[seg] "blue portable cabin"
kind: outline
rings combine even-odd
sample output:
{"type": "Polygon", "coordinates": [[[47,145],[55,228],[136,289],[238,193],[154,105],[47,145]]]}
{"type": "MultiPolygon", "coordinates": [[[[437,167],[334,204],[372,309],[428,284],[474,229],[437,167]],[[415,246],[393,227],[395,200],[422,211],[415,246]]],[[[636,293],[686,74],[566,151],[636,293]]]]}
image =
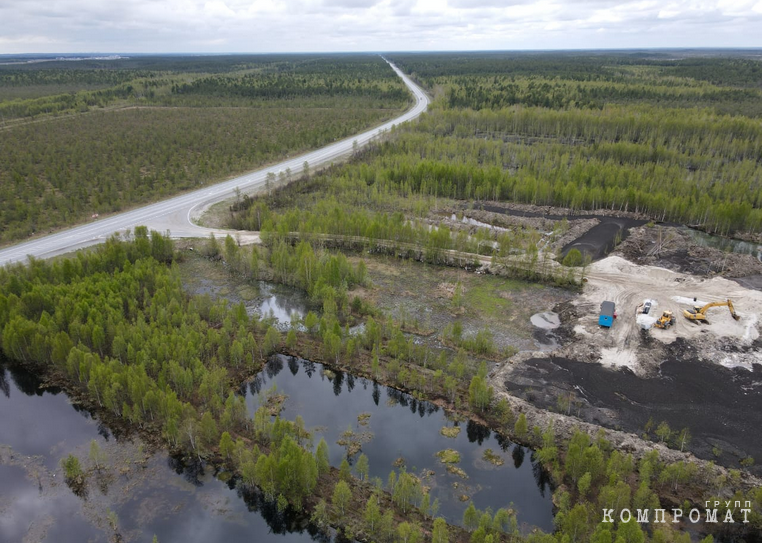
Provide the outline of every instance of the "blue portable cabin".
{"type": "Polygon", "coordinates": [[[615,306],[614,302],[609,301],[605,301],[601,303],[601,311],[598,322],[600,326],[610,328],[613,324],[613,320],[615,317],[615,306]]]}

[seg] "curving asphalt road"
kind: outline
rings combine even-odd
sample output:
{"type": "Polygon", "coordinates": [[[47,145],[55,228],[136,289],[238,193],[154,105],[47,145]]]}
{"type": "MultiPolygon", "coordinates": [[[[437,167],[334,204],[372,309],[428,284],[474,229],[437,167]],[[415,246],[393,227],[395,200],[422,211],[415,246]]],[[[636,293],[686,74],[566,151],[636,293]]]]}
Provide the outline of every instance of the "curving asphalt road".
{"type": "Polygon", "coordinates": [[[29,255],[38,258],[47,258],[103,242],[114,233],[129,230],[141,224],[162,232],[168,231],[173,238],[194,237],[206,237],[211,233],[227,234],[231,231],[204,228],[192,223],[194,211],[232,197],[237,188],[245,193],[265,185],[268,172],[276,174],[289,168],[296,173],[301,172],[304,161],[308,162],[311,168],[330,163],[352,151],[355,141],[360,147],[394,126],[416,118],[426,111],[429,101],[425,93],[393,64],[389,63],[411,91],[416,101],[414,106],[402,115],[381,126],[269,167],[261,169],[227,181],[126,212],[5,248],[0,251],[0,266],[15,262],[25,261],[29,255]]]}

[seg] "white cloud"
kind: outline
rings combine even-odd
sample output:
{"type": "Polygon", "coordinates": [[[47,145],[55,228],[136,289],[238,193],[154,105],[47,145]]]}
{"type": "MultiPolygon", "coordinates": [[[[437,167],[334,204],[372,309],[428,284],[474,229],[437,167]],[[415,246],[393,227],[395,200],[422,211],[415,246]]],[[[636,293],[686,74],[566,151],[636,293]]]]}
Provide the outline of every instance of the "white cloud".
{"type": "Polygon", "coordinates": [[[115,2],[104,0],[1,0],[0,7],[0,53],[39,52],[173,52],[196,51],[225,52],[308,51],[462,49],[558,49],[646,47],[762,47],[762,0],[749,0],[481,0],[122,0],[115,2]]]}

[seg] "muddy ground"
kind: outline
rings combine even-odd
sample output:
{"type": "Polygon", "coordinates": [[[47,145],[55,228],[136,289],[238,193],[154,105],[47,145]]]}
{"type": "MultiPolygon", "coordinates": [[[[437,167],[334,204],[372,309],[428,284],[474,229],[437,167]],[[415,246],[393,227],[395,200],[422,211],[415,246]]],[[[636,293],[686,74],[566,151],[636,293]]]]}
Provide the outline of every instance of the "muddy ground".
{"type": "Polygon", "coordinates": [[[566,220],[575,231],[576,236],[571,239],[564,237],[564,242],[556,247],[563,258],[572,249],[576,248],[593,260],[597,260],[606,256],[622,241],[627,238],[631,229],[644,225],[648,222],[647,218],[632,213],[601,210],[591,212],[559,208],[490,202],[478,205],[478,209],[485,212],[510,216],[514,221],[518,220],[543,231],[550,231],[561,221],[566,220]]]}
{"type": "MultiPolygon", "coordinates": [[[[676,344],[661,365],[658,374],[651,378],[642,378],[627,369],[618,371],[598,365],[556,357],[530,359],[513,367],[504,380],[505,390],[539,407],[574,415],[587,422],[642,435],[650,418],[653,424],[649,438],[656,440],[655,429],[660,422],[666,421],[675,433],[687,427],[693,435],[686,448],[701,458],[717,461],[725,465],[738,465],[738,461],[749,456],[762,460],[762,434],[758,430],[762,425],[762,366],[756,365],[752,371],[738,368],[730,369],[693,357],[690,347],[676,344]]],[[[762,474],[761,466],[753,469],[758,474],[762,474]]],[[[672,445],[679,448],[676,435],[672,445]]]]}
{"type": "Polygon", "coordinates": [[[655,224],[638,214],[606,210],[591,212],[560,208],[496,202],[489,202],[470,207],[462,206],[445,212],[455,212],[467,219],[472,219],[500,228],[531,228],[546,234],[556,231],[556,235],[550,236],[546,249],[556,252],[563,257],[574,247],[595,262],[611,254],[617,254],[637,264],[657,266],[680,272],[704,276],[718,275],[734,279],[745,287],[762,290],[762,263],[757,255],[736,253],[699,243],[685,227],[668,223],[655,224]]]}
{"type": "MultiPolygon", "coordinates": [[[[534,327],[529,320],[533,314],[549,310],[558,303],[572,299],[573,293],[562,289],[500,277],[470,273],[454,268],[434,266],[388,257],[363,255],[371,285],[355,292],[398,320],[431,334],[421,340],[434,340],[443,333],[446,327],[456,321],[462,322],[464,336],[483,330],[491,331],[497,350],[504,351],[513,348],[520,350],[543,350],[557,346],[552,333],[534,327]],[[457,284],[460,284],[459,301],[456,296],[457,284]]],[[[353,264],[361,257],[352,257],[353,264]]]]}
{"type": "Polygon", "coordinates": [[[753,288],[762,285],[759,281],[755,281],[752,277],[762,277],[762,262],[752,255],[728,252],[696,243],[684,229],[668,226],[643,226],[632,230],[630,235],[617,249],[617,253],[634,263],[661,267],[680,272],[703,276],[719,275],[730,278],[750,278],[746,282],[739,281],[740,284],[753,288]]]}

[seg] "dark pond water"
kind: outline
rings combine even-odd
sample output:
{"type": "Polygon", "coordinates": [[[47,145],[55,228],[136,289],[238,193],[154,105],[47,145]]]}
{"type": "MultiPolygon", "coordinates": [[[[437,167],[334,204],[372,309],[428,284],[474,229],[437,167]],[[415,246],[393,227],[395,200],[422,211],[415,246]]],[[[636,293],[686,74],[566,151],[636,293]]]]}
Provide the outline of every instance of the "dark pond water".
{"type": "MultiPolygon", "coordinates": [[[[51,496],[33,477],[28,476],[22,467],[7,465],[0,465],[0,486],[3,490],[0,494],[0,541],[11,543],[23,541],[24,537],[33,533],[47,534],[45,541],[68,543],[77,543],[102,539],[102,533],[79,515],[80,499],[70,492],[57,493],[51,496]]],[[[43,541],[35,537],[34,541],[43,541]]]]}
{"type": "Polygon", "coordinates": [[[253,303],[247,305],[247,310],[263,318],[273,317],[278,328],[285,331],[290,326],[292,315],[302,318],[308,313],[308,304],[306,296],[303,292],[288,286],[275,284],[264,281],[257,281],[256,285],[259,291],[259,295],[253,303]]]}
{"type": "Polygon", "coordinates": [[[75,447],[94,439],[100,440],[101,444],[111,438],[107,429],[100,425],[91,417],[89,412],[71,404],[65,394],[54,388],[41,389],[39,380],[32,374],[19,368],[9,371],[0,359],[0,414],[0,443],[10,445],[20,454],[31,456],[43,456],[45,466],[52,470],[58,466],[59,460],[75,447]]]}
{"type": "Polygon", "coordinates": [[[683,231],[687,232],[695,243],[704,246],[719,249],[723,251],[752,255],[762,262],[762,245],[759,244],[722,236],[708,234],[704,232],[683,226],[683,231]]]}
{"type": "Polygon", "coordinates": [[[279,513],[273,503],[265,501],[259,493],[244,492],[237,488],[234,481],[223,483],[201,465],[188,465],[179,460],[162,456],[154,458],[148,469],[154,471],[159,477],[138,487],[132,492],[129,500],[119,509],[126,514],[119,517],[124,531],[136,535],[135,541],[145,541],[155,533],[161,542],[241,542],[258,541],[291,543],[330,539],[322,536],[302,517],[298,517],[290,513],[279,513]]]}
{"type": "Polygon", "coordinates": [[[283,332],[290,327],[292,315],[302,318],[306,315],[310,308],[309,300],[305,292],[290,286],[264,281],[255,281],[244,285],[238,284],[234,281],[224,281],[200,278],[193,281],[189,281],[186,286],[191,294],[200,295],[207,294],[216,299],[224,298],[235,304],[243,302],[248,314],[255,315],[260,318],[272,318],[275,326],[283,332]]]}
{"type": "Polygon", "coordinates": [[[41,390],[39,381],[31,374],[0,360],[0,511],[0,543],[16,543],[24,540],[57,543],[81,543],[91,541],[107,541],[113,533],[107,520],[108,510],[114,511],[118,518],[118,530],[124,541],[149,542],[155,534],[162,543],[176,541],[206,543],[213,541],[240,542],[303,542],[323,539],[303,519],[280,513],[255,493],[241,493],[233,483],[224,483],[201,465],[186,465],[160,452],[139,463],[145,457],[137,443],[124,439],[118,442],[86,412],[71,405],[65,394],[55,389],[41,390]],[[110,474],[102,485],[91,475],[86,496],[78,497],[63,483],[59,460],[70,453],[76,454],[87,468],[89,443],[94,438],[107,454],[109,467],[104,473],[110,474]]]}
{"type": "Polygon", "coordinates": [[[455,425],[446,416],[444,411],[432,403],[419,401],[408,395],[363,378],[356,378],[349,374],[327,372],[321,364],[279,355],[271,358],[264,371],[244,387],[250,412],[254,412],[261,398],[259,393],[276,384],[279,392],[288,395],[281,416],[292,421],[298,414],[302,416],[308,429],[316,430],[315,444],[323,436],[329,446],[332,465],[338,466],[346,453],[344,447],[335,443],[349,427],[356,433],[371,432],[374,437],[361,447],[369,460],[371,477],[380,477],[385,482],[396,461],[402,457],[409,472],[435,471],[435,476],[425,479],[425,484],[431,487],[432,500],[437,497],[441,503],[439,514],[452,523],[460,523],[467,504],[459,499],[461,495],[468,495],[478,509],[507,507],[512,504],[520,524],[539,527],[552,532],[553,507],[547,475],[533,460],[530,450],[502,439],[483,426],[469,421],[460,423],[461,431],[455,439],[439,434],[442,427],[455,425]],[[460,452],[461,460],[458,466],[467,473],[467,480],[449,472],[434,454],[446,448],[460,452]],[[489,448],[505,461],[501,467],[483,460],[484,451],[489,448]],[[370,414],[367,426],[361,425],[357,417],[364,413],[370,414]]]}

